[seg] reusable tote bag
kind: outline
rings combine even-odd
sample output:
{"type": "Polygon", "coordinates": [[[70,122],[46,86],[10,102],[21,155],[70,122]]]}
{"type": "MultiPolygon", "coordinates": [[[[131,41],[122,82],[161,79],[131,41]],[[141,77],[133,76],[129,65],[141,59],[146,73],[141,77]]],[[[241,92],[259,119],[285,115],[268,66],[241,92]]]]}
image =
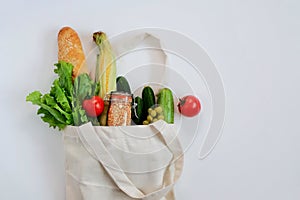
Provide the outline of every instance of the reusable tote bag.
{"type": "Polygon", "coordinates": [[[177,132],[174,128],[174,125],[168,124],[161,120],[146,126],[142,125],[136,126],[117,126],[113,127],[101,126],[92,126],[90,122],[79,127],[70,126],[65,129],[63,135],[65,150],[66,192],[66,200],[130,200],[134,199],[153,200],[174,200],[173,187],[181,174],[183,166],[183,153],[182,148],[176,136],[177,132]]]}

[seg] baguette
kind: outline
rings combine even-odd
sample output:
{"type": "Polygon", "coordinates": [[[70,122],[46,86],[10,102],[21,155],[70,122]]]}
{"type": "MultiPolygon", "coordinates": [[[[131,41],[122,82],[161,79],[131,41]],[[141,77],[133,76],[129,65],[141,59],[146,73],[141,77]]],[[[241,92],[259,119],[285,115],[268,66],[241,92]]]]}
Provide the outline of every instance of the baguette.
{"type": "Polygon", "coordinates": [[[60,61],[64,61],[70,63],[74,66],[72,74],[73,78],[76,78],[80,73],[88,71],[86,69],[86,63],[85,56],[80,39],[76,31],[69,27],[64,27],[59,31],[58,36],[58,60],[60,61]]]}

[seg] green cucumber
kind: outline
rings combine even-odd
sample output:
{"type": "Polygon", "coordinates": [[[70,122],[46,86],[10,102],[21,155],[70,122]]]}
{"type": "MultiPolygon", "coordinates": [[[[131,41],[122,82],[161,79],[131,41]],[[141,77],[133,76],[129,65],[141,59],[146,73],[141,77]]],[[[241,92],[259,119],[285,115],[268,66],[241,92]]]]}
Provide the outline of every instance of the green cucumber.
{"type": "Polygon", "coordinates": [[[118,93],[119,92],[123,92],[131,94],[131,91],[130,86],[126,78],[122,76],[118,76],[116,80],[116,85],[118,93]]]}
{"type": "Polygon", "coordinates": [[[157,104],[158,104],[162,107],[163,111],[164,120],[168,123],[173,124],[174,122],[174,104],[173,95],[171,90],[167,88],[164,88],[160,90],[158,95],[157,104]]]}
{"type": "Polygon", "coordinates": [[[153,91],[151,87],[149,86],[145,86],[147,87],[144,87],[142,91],[143,107],[143,120],[146,120],[148,113],[148,109],[154,106],[155,104],[155,96],[153,91]]]}
{"type": "Polygon", "coordinates": [[[143,121],[143,101],[141,97],[137,96],[136,96],[134,100],[135,105],[136,106],[132,107],[132,114],[131,112],[133,122],[137,125],[141,125],[143,121]]]}

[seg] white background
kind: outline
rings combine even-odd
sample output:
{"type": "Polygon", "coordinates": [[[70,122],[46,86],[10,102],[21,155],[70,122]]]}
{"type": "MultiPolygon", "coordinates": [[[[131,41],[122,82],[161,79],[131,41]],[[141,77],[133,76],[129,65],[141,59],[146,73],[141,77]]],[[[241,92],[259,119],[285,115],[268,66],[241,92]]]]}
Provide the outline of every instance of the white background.
{"type": "Polygon", "coordinates": [[[204,47],[216,65],[223,79],[227,97],[227,110],[226,121],[222,137],[212,154],[205,160],[197,160],[199,147],[194,146],[187,152],[186,169],[178,185],[178,200],[196,200],[200,199],[213,200],[267,200],[300,200],[300,131],[299,127],[300,99],[300,53],[300,0],[248,0],[172,1],[89,1],[60,1],[2,1],[0,9],[0,23],[1,93],[0,97],[1,125],[0,154],[1,158],[0,171],[0,200],[64,200],[64,163],[62,139],[59,132],[48,128],[35,113],[37,109],[25,101],[26,94],[35,89],[47,92],[53,79],[53,64],[57,59],[57,47],[56,38],[58,30],[65,25],[71,26],[79,32],[83,42],[89,43],[92,31],[103,30],[109,35],[114,35],[124,31],[142,27],[158,27],[170,29],[186,34],[204,47]]]}

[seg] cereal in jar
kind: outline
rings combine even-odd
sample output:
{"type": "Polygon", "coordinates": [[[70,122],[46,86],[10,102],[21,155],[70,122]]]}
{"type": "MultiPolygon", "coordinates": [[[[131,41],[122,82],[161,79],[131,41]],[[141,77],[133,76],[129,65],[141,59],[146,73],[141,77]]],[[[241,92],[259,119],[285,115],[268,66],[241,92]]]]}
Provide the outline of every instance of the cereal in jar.
{"type": "Polygon", "coordinates": [[[132,99],[132,95],[128,93],[118,92],[112,92],[110,96],[110,103],[108,113],[107,125],[110,126],[126,126],[131,124],[131,111],[132,99]]]}

